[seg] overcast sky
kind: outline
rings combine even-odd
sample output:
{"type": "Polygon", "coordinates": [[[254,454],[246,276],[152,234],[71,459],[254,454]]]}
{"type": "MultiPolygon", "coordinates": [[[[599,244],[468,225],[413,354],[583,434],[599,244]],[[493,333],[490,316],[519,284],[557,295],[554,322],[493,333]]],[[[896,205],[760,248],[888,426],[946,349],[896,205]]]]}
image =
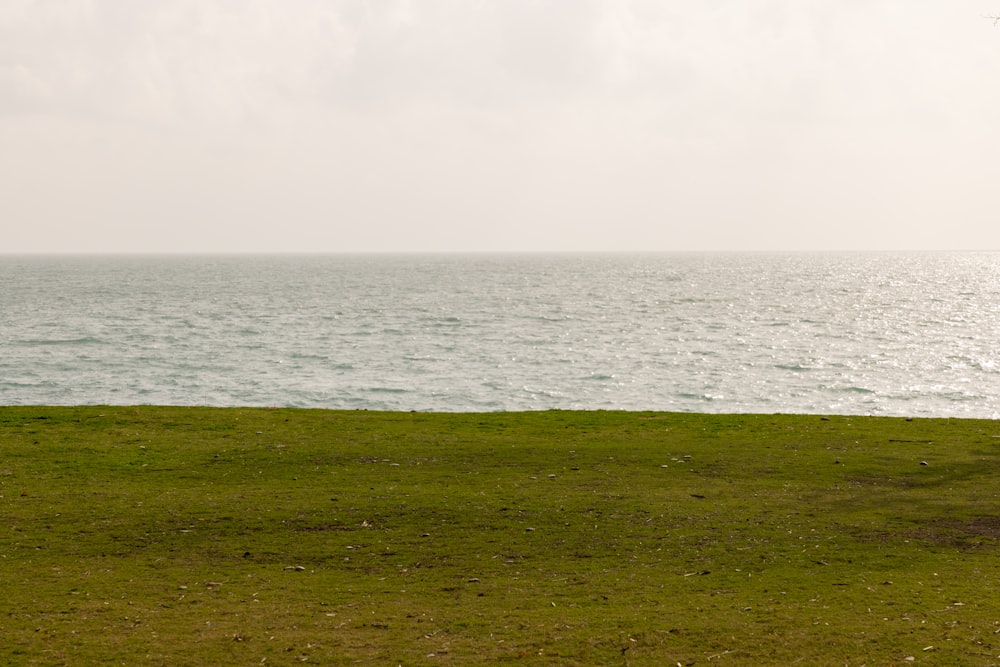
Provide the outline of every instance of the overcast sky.
{"type": "Polygon", "coordinates": [[[983,16],[1000,12],[998,0],[159,0],[0,0],[0,252],[225,252],[1000,249],[1000,29],[983,16]]]}

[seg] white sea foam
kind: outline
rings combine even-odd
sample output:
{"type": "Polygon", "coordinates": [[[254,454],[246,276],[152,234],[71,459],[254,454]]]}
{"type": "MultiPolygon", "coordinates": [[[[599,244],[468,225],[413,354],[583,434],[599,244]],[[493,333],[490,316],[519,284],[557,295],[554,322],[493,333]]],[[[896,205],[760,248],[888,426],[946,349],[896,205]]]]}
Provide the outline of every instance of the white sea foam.
{"type": "Polygon", "coordinates": [[[720,254],[584,256],[437,256],[0,258],[0,404],[124,404],[279,405],[342,408],[455,411],[563,408],[737,412],[775,412],[997,417],[1000,404],[1000,255],[989,253],[932,254],[720,254]]]}

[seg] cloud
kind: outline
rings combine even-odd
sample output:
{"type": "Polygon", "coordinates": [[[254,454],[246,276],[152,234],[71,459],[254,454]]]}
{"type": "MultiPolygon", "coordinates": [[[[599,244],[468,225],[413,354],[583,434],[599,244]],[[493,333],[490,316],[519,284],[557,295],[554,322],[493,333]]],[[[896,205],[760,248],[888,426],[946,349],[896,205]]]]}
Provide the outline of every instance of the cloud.
{"type": "Polygon", "coordinates": [[[898,215],[929,219],[955,209],[982,220],[993,158],[1000,147],[995,119],[1000,111],[1000,34],[984,18],[991,0],[843,0],[719,0],[696,2],[653,0],[176,0],[8,0],[0,5],[0,141],[0,174],[10,190],[2,211],[55,226],[68,214],[107,234],[76,239],[99,245],[104,238],[168,245],[188,231],[187,248],[211,237],[213,246],[270,249],[296,241],[307,248],[378,247],[425,249],[478,246],[604,248],[616,244],[654,246],[773,243],[775,239],[836,239],[846,219],[898,215]],[[302,230],[298,236],[284,235],[285,225],[302,230]],[[62,192],[61,201],[37,193],[62,192]]]}
{"type": "MultiPolygon", "coordinates": [[[[259,0],[242,2],[175,0],[159,3],[137,3],[124,0],[93,0],[89,2],[24,2],[0,17],[0,66],[49,90],[48,109],[55,113],[84,113],[143,122],[232,121],[275,114],[306,104],[370,113],[426,105],[479,109],[508,108],[531,104],[568,103],[621,92],[615,87],[631,68],[628,41],[644,36],[622,21],[631,11],[614,3],[585,0],[572,3],[526,0],[493,3],[458,0],[390,1],[381,3],[259,0]]],[[[0,92],[5,110],[25,92],[8,80],[0,92]]]]}
{"type": "MultiPolygon", "coordinates": [[[[0,51],[0,66],[22,72],[51,92],[46,110],[52,113],[90,115],[108,119],[157,124],[204,122],[219,124],[242,122],[287,99],[306,98],[316,94],[317,78],[314,71],[342,60],[351,45],[336,16],[321,2],[300,2],[297,11],[289,11],[288,4],[265,0],[242,2],[205,2],[194,0],[172,0],[161,3],[140,3],[118,0],[93,0],[89,2],[48,1],[23,5],[0,19],[0,37],[7,46],[0,51]]],[[[11,108],[17,90],[9,82],[0,91],[3,108],[11,108]]]]}
{"type": "Polygon", "coordinates": [[[301,108],[384,114],[431,106],[485,114],[529,108],[545,111],[572,105],[629,106],[637,101],[661,106],[664,112],[731,116],[735,110],[756,116],[809,120],[827,114],[878,113],[891,104],[938,107],[934,92],[983,73],[966,71],[968,50],[953,42],[954,13],[943,12],[953,24],[933,25],[927,18],[943,14],[892,1],[829,3],[812,0],[761,0],[704,4],[639,0],[581,0],[571,3],[550,0],[392,0],[376,3],[305,0],[172,0],[154,3],[115,0],[11,2],[0,18],[0,108],[15,112],[29,101],[56,113],[76,113],[158,124],[204,122],[219,126],[248,122],[295,122],[301,108]]]}

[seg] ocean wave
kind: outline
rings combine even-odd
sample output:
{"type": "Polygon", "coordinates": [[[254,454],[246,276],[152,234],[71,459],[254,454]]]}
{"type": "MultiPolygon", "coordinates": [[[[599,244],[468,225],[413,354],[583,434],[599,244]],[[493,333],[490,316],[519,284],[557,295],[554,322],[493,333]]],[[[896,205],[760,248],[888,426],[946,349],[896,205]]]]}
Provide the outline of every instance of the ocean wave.
{"type": "Polygon", "coordinates": [[[75,338],[52,338],[16,339],[12,342],[17,345],[32,346],[55,346],[102,345],[107,344],[107,341],[93,336],[84,336],[75,338]]]}
{"type": "Polygon", "coordinates": [[[879,393],[874,390],[865,387],[857,386],[847,386],[845,387],[838,387],[833,389],[833,391],[854,394],[863,394],[867,395],[879,393]]]}
{"type": "Polygon", "coordinates": [[[812,367],[799,364],[788,364],[780,363],[774,365],[774,369],[792,371],[797,373],[809,371],[813,370],[812,367]]]}

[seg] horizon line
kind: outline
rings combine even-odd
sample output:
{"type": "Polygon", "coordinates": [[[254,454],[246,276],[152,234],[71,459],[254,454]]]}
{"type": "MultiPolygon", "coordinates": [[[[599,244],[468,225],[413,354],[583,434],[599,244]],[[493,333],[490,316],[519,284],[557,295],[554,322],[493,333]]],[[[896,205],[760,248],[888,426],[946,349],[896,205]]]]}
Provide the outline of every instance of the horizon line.
{"type": "Polygon", "coordinates": [[[427,256],[552,255],[671,255],[694,254],[925,254],[970,253],[993,253],[1000,252],[997,248],[974,249],[969,248],[919,249],[914,248],[820,249],[705,249],[621,250],[554,250],[550,249],[458,250],[371,250],[287,251],[242,251],[220,250],[174,251],[119,250],[113,251],[0,251],[0,257],[304,257],[345,256],[427,256]]]}

